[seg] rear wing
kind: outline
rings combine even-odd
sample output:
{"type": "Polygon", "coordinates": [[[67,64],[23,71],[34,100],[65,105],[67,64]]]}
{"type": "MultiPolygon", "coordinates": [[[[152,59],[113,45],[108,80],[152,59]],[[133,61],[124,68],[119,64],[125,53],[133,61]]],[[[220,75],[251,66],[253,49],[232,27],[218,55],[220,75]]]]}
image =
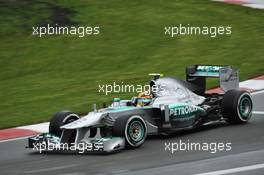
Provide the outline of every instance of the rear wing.
{"type": "Polygon", "coordinates": [[[206,78],[219,78],[219,82],[220,88],[226,92],[227,91],[231,89],[235,89],[239,88],[239,70],[231,67],[232,66],[218,65],[191,65],[193,66],[188,66],[186,69],[186,81],[195,85],[199,87],[199,91],[198,94],[204,94],[206,89],[206,78]]]}

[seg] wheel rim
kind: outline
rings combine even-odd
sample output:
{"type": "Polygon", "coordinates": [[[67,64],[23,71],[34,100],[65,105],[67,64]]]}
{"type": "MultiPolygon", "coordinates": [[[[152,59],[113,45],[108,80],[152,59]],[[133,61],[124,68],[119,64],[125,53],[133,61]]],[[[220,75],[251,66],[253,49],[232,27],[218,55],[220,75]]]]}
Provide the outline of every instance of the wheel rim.
{"type": "Polygon", "coordinates": [[[245,119],[249,118],[250,115],[252,110],[252,103],[251,99],[247,96],[243,97],[245,98],[241,98],[239,105],[239,112],[242,118],[245,119]]]}
{"type": "Polygon", "coordinates": [[[141,121],[137,120],[133,120],[129,125],[127,130],[129,139],[132,142],[130,143],[136,144],[140,142],[144,139],[145,135],[145,130],[144,126],[141,121]]]}

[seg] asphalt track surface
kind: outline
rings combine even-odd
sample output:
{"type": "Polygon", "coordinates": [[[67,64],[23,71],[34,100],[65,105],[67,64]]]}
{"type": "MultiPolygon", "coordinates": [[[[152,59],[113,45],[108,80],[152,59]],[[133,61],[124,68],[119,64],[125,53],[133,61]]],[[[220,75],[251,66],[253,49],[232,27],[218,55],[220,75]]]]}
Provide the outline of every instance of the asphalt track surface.
{"type": "MultiPolygon", "coordinates": [[[[25,149],[26,139],[22,139],[0,143],[0,174],[6,175],[9,174],[46,174],[50,175],[55,174],[71,175],[110,174],[127,175],[138,174],[142,175],[165,174],[190,175],[188,174],[215,175],[219,174],[244,175],[250,174],[253,175],[264,175],[264,113],[258,112],[258,114],[254,114],[248,124],[236,125],[219,124],[212,126],[208,126],[198,130],[178,133],[172,136],[154,136],[148,138],[146,142],[141,148],[132,150],[124,150],[120,152],[108,155],[80,154],[63,154],[59,153],[47,154],[41,154],[25,149]],[[205,142],[210,143],[231,142],[232,150],[228,151],[219,151],[213,154],[208,151],[176,151],[172,154],[169,150],[165,150],[165,143],[179,143],[180,140],[186,142],[200,143],[205,142]]],[[[254,106],[254,111],[264,111],[264,92],[253,94],[254,106]]]]}

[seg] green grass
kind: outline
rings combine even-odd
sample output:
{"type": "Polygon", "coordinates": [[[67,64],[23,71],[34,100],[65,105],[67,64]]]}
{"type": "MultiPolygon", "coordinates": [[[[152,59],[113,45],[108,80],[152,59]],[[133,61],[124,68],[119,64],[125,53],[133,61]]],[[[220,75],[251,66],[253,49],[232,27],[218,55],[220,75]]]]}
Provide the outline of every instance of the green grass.
{"type": "Polygon", "coordinates": [[[84,113],[90,110],[93,103],[101,104],[105,102],[110,102],[113,97],[117,96],[123,98],[131,97],[136,94],[111,94],[107,96],[98,92],[98,85],[115,82],[130,84],[146,84],[150,78],[146,75],[151,72],[158,72],[166,75],[177,76],[184,78],[184,70],[187,65],[194,64],[228,64],[240,69],[241,81],[253,76],[264,73],[264,37],[263,33],[264,23],[264,11],[237,6],[213,2],[206,0],[158,0],[154,1],[144,0],[125,1],[121,0],[114,0],[100,1],[96,0],[82,1],[54,1],[50,0],[42,1],[20,0],[14,1],[0,2],[0,41],[0,128],[4,128],[50,120],[49,119],[53,113],[61,110],[68,109],[80,113],[84,113]],[[97,36],[89,36],[82,38],[71,36],[48,36],[41,38],[31,36],[32,26],[49,23],[55,23],[73,25],[100,25],[101,34],[97,36]],[[202,26],[232,26],[232,35],[213,38],[205,36],[184,36],[173,38],[164,35],[164,26],[174,26],[181,23],[202,26]],[[66,11],[66,15],[53,10],[55,9],[66,11]],[[59,19],[55,16],[62,15],[59,19]]]}

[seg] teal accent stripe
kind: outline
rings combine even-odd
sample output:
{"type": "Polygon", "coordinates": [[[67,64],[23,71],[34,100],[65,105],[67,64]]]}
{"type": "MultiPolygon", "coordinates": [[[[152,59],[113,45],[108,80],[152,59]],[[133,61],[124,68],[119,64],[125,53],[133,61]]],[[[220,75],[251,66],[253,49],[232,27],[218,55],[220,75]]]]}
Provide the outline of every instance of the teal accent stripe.
{"type": "Polygon", "coordinates": [[[113,108],[109,107],[107,112],[111,113],[118,112],[127,111],[137,109],[149,109],[152,107],[150,106],[139,107],[131,106],[123,106],[119,107],[111,107],[113,108]]]}
{"type": "Polygon", "coordinates": [[[211,72],[197,71],[197,73],[196,71],[194,75],[197,76],[205,76],[218,77],[220,76],[219,72],[211,72]]]}

